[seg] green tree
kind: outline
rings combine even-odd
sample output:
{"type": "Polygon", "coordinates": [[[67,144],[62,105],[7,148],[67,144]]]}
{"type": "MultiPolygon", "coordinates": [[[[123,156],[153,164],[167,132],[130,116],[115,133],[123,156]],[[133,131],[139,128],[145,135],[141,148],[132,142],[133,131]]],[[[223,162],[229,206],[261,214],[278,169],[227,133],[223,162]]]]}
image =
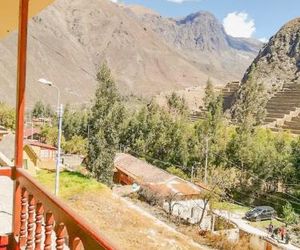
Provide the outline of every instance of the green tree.
{"type": "Polygon", "coordinates": [[[172,94],[168,96],[167,97],[167,103],[169,111],[176,116],[179,115],[183,116],[187,116],[188,114],[188,109],[185,98],[180,96],[174,92],[172,92],[172,94]]]}
{"type": "Polygon", "coordinates": [[[67,153],[75,154],[86,155],[87,151],[87,139],[84,139],[83,137],[76,135],[74,135],[71,139],[71,140],[66,141],[63,146],[64,151],[67,153]]]}
{"type": "Polygon", "coordinates": [[[189,179],[188,177],[181,169],[174,166],[170,167],[169,167],[165,170],[171,174],[175,175],[183,179],[187,180],[189,179]]]}
{"type": "MultiPolygon", "coordinates": [[[[233,117],[236,121],[239,127],[238,128],[240,133],[245,132],[251,132],[255,126],[261,124],[264,118],[265,114],[265,108],[267,100],[265,90],[263,84],[258,83],[254,78],[251,73],[248,79],[245,83],[243,83],[237,94],[237,99],[233,108],[233,117]]],[[[256,69],[254,68],[251,70],[253,71],[256,69]]]]}
{"type": "Polygon", "coordinates": [[[79,110],[72,110],[70,106],[70,105],[67,104],[64,111],[63,120],[63,132],[66,139],[67,140],[71,140],[73,136],[77,135],[83,137],[83,138],[87,138],[88,134],[88,122],[89,110],[83,107],[79,110]]]}
{"type": "Polygon", "coordinates": [[[98,87],[96,91],[93,105],[91,111],[91,115],[89,120],[90,128],[90,136],[88,140],[88,168],[98,180],[108,185],[112,185],[113,173],[113,163],[116,151],[119,144],[119,136],[124,117],[124,108],[109,69],[104,63],[101,68],[97,76],[98,83],[98,87]]]}
{"type": "MultiPolygon", "coordinates": [[[[43,142],[54,146],[57,146],[58,142],[58,129],[57,127],[45,126],[44,126],[41,131],[42,139],[43,142]]],[[[65,139],[63,135],[62,138],[62,146],[65,142],[65,139]]]]}
{"type": "Polygon", "coordinates": [[[298,217],[294,210],[292,206],[288,201],[285,206],[283,208],[283,218],[285,222],[286,223],[290,225],[293,224],[297,223],[298,219],[298,217]]]}
{"type": "Polygon", "coordinates": [[[33,108],[32,112],[32,116],[35,118],[39,118],[44,117],[45,108],[43,102],[39,100],[39,101],[36,102],[33,108]]]}
{"type": "Polygon", "coordinates": [[[300,138],[299,136],[296,140],[292,141],[291,146],[292,149],[291,158],[296,174],[293,179],[297,179],[295,180],[298,181],[300,180],[300,138]]]}
{"type": "Polygon", "coordinates": [[[206,159],[209,166],[210,165],[219,165],[221,160],[217,157],[223,157],[225,151],[223,143],[228,131],[225,126],[223,114],[223,100],[221,96],[216,94],[214,90],[213,84],[209,79],[206,84],[204,101],[205,115],[204,119],[197,122],[195,126],[195,130],[199,145],[199,162],[201,162],[203,166],[206,165],[206,159]]]}
{"type": "Polygon", "coordinates": [[[0,125],[5,127],[9,129],[14,129],[15,127],[15,110],[7,105],[7,104],[0,102],[0,125]]]}
{"type": "Polygon", "coordinates": [[[187,166],[188,160],[188,141],[192,133],[189,133],[190,129],[183,119],[181,119],[179,115],[176,119],[168,112],[161,108],[156,103],[151,103],[135,114],[128,122],[122,136],[122,145],[139,156],[147,156],[150,161],[164,168],[168,167],[173,164],[187,166]],[[153,159],[159,160],[155,163],[153,159]]]}
{"type": "Polygon", "coordinates": [[[216,98],[216,94],[215,93],[213,84],[211,80],[209,78],[206,83],[205,91],[205,95],[203,100],[204,104],[204,108],[207,110],[211,104],[212,103],[214,103],[216,98]]]}
{"type": "Polygon", "coordinates": [[[56,114],[55,113],[51,107],[51,105],[49,104],[46,105],[41,101],[40,100],[35,103],[35,104],[32,111],[32,116],[35,118],[54,118],[56,114]]]}

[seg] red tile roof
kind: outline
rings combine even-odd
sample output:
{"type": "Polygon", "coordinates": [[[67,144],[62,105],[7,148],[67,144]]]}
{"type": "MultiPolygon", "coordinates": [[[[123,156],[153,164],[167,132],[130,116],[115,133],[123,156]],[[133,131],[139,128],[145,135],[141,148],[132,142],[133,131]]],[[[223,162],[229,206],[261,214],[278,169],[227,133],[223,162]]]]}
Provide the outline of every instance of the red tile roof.
{"type": "Polygon", "coordinates": [[[51,145],[42,143],[37,141],[28,141],[28,143],[29,145],[38,147],[51,150],[57,150],[57,148],[51,145]]]}
{"type": "Polygon", "coordinates": [[[24,131],[24,138],[28,138],[35,134],[39,134],[40,133],[40,129],[38,128],[25,128],[24,131]]]}

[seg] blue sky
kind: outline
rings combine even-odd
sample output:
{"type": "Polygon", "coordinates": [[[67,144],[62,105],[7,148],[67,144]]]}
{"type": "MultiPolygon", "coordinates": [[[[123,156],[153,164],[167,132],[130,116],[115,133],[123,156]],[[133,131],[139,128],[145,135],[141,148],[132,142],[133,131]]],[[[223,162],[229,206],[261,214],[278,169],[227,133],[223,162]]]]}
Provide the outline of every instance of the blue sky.
{"type": "Polygon", "coordinates": [[[232,33],[233,36],[252,37],[259,39],[264,38],[268,38],[278,31],[281,26],[288,21],[300,15],[300,0],[118,0],[121,2],[128,4],[137,4],[152,8],[158,12],[163,16],[178,17],[185,16],[189,14],[201,10],[211,11],[222,23],[225,18],[226,29],[227,33],[232,33]]]}

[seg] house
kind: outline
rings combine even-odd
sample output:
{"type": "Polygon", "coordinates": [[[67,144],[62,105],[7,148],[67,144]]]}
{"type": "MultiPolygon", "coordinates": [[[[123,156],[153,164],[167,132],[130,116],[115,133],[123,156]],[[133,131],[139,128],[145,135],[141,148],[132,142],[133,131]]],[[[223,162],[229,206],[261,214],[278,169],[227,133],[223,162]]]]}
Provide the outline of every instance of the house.
{"type": "Polygon", "coordinates": [[[41,137],[41,132],[40,128],[36,128],[32,127],[33,128],[25,128],[24,133],[24,139],[35,140],[40,140],[42,136],[41,137]]]}
{"type": "MultiPolygon", "coordinates": [[[[10,167],[14,166],[15,150],[14,146],[15,142],[15,134],[10,133],[10,134],[5,135],[1,141],[0,142],[0,167],[10,167]]],[[[23,151],[23,163],[24,169],[28,171],[32,176],[36,175],[36,169],[38,166],[37,161],[38,163],[38,159],[34,159],[31,152],[27,149],[25,144],[23,151]]]]}
{"type": "Polygon", "coordinates": [[[119,184],[126,185],[138,184],[141,188],[145,199],[146,200],[152,203],[160,205],[166,212],[172,214],[172,215],[185,220],[193,224],[198,223],[203,212],[205,218],[201,224],[203,228],[209,228],[211,225],[211,218],[207,214],[207,209],[209,209],[209,204],[205,207],[204,202],[201,198],[204,190],[200,187],[188,181],[182,179],[146,162],[135,157],[129,154],[119,153],[115,156],[114,165],[114,182],[119,184]]]}
{"type": "Polygon", "coordinates": [[[26,142],[26,145],[31,148],[34,152],[36,156],[39,160],[38,163],[38,167],[40,168],[47,169],[51,169],[49,170],[55,169],[56,164],[56,160],[57,148],[51,145],[43,143],[36,141],[31,141],[31,140],[26,142]]]}
{"type": "Polygon", "coordinates": [[[190,199],[195,198],[200,196],[202,189],[196,185],[192,183],[182,179],[163,170],[146,162],[135,157],[129,154],[122,153],[118,153],[115,158],[114,163],[115,170],[114,177],[114,182],[124,185],[131,185],[134,183],[141,185],[148,188],[162,197],[168,197],[166,196],[177,194],[179,199],[190,199]]]}

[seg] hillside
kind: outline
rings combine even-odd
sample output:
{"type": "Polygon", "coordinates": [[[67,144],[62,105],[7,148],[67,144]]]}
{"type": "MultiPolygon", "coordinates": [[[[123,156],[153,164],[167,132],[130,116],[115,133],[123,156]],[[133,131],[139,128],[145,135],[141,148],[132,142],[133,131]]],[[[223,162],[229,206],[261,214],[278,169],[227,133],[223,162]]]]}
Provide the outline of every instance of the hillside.
{"type": "MultiPolygon", "coordinates": [[[[248,45],[240,40],[234,43],[227,37],[219,37],[219,33],[214,33],[214,28],[210,29],[210,20],[214,17],[204,14],[193,26],[194,32],[208,41],[214,36],[220,41],[215,43],[218,49],[214,52],[214,47],[202,45],[198,48],[185,46],[181,48],[161,37],[157,30],[150,28],[139,21],[134,13],[119,5],[106,0],[91,0],[88,5],[84,0],[57,0],[30,22],[28,60],[28,91],[27,100],[30,106],[39,99],[55,104],[56,100],[55,90],[39,85],[36,80],[42,77],[50,80],[60,87],[63,101],[80,104],[88,102],[92,96],[96,85],[95,76],[100,64],[106,61],[111,69],[122,94],[149,97],[165,91],[184,89],[189,87],[196,86],[202,90],[209,75],[215,83],[223,84],[224,80],[240,78],[244,69],[248,66],[255,53],[244,50],[248,45]],[[221,53],[223,59],[218,60],[216,56],[221,53]]],[[[0,79],[0,100],[14,105],[16,59],[16,34],[13,34],[0,42],[0,68],[1,72],[0,79]]],[[[154,12],[136,6],[135,12],[156,16],[154,12]]],[[[182,23],[180,29],[175,31],[182,34],[191,32],[182,23]]],[[[186,46],[194,37],[192,36],[185,39],[186,46]]],[[[170,19],[163,19],[162,25],[170,19]]]]}
{"type": "Polygon", "coordinates": [[[273,131],[287,130],[295,134],[300,134],[300,18],[296,18],[283,26],[269,41],[264,47],[248,69],[243,79],[242,84],[246,84],[250,74],[258,83],[262,83],[268,91],[269,95],[269,99],[266,106],[266,111],[265,126],[270,127],[273,131]]]}
{"type": "Polygon", "coordinates": [[[240,80],[246,69],[257,55],[262,46],[261,42],[254,39],[240,38],[235,38],[227,35],[222,24],[216,18],[213,14],[203,11],[196,12],[185,17],[176,19],[172,18],[166,18],[154,13],[149,12],[129,6],[125,7],[128,11],[145,25],[162,37],[168,45],[175,49],[194,65],[209,76],[212,76],[218,79],[222,79],[222,85],[224,86],[224,81],[240,80]]]}
{"type": "Polygon", "coordinates": [[[253,77],[265,85],[268,89],[272,88],[280,89],[284,83],[291,83],[300,84],[300,18],[292,20],[283,26],[268,42],[261,51],[247,71],[242,82],[246,82],[248,78],[249,74],[253,74],[253,77]]]}

